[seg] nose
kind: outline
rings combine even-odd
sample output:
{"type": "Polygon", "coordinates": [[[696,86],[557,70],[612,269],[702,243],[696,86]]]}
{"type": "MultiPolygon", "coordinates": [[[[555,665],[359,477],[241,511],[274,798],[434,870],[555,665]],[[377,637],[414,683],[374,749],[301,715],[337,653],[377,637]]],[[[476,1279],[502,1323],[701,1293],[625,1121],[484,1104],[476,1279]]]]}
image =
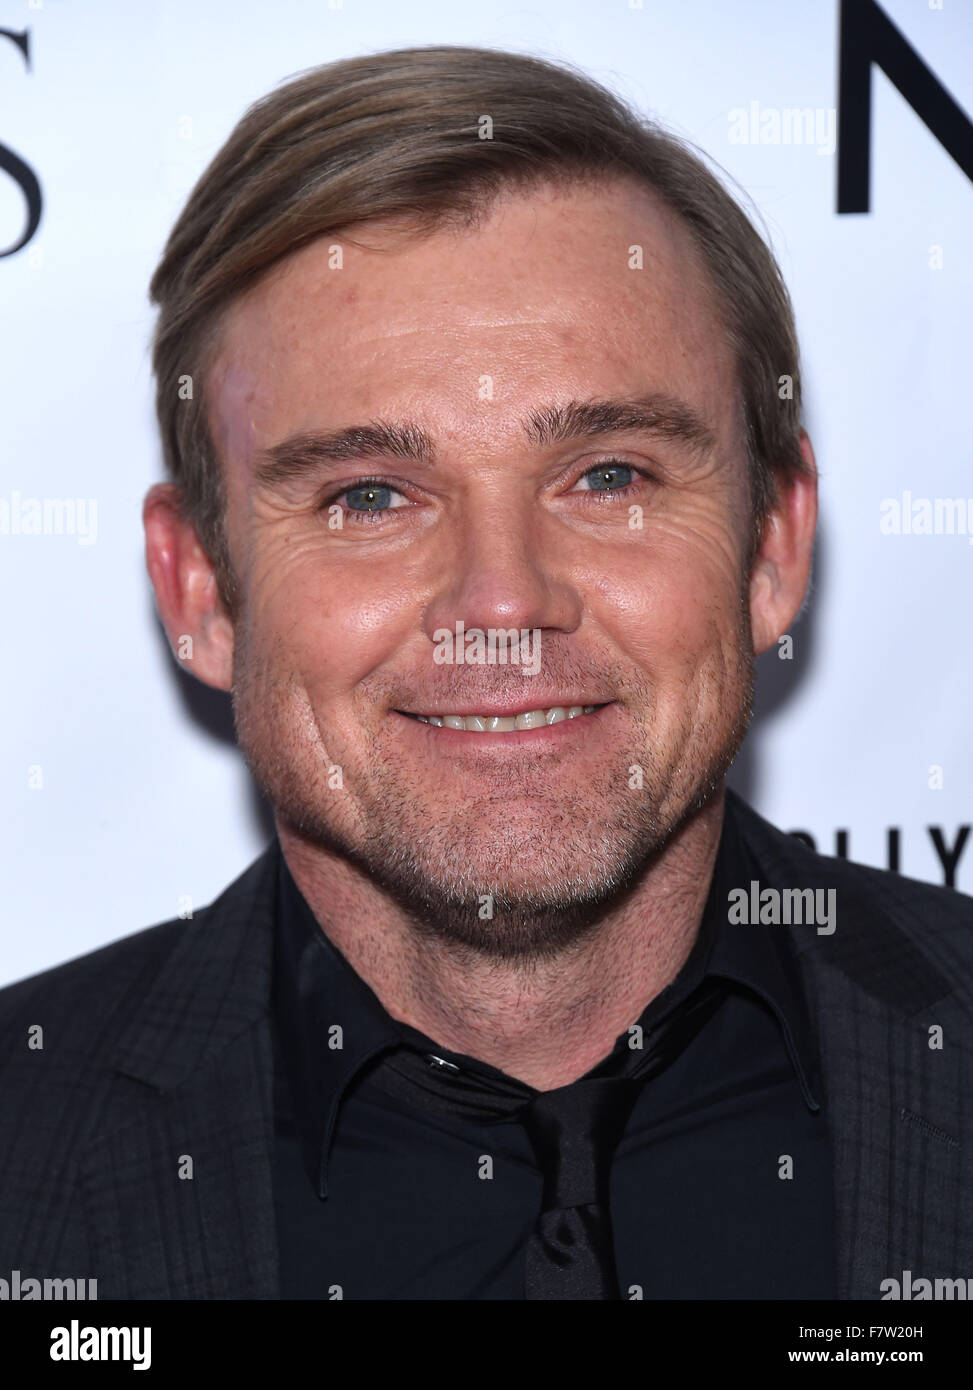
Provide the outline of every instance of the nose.
{"type": "Polygon", "coordinates": [[[558,537],[556,524],[531,512],[528,500],[521,501],[516,508],[493,501],[469,502],[453,536],[445,579],[425,609],[424,629],[431,642],[436,630],[455,630],[458,621],[467,629],[508,629],[571,632],[579,625],[582,613],[581,594],[571,582],[564,548],[573,540],[570,531],[558,537]]]}

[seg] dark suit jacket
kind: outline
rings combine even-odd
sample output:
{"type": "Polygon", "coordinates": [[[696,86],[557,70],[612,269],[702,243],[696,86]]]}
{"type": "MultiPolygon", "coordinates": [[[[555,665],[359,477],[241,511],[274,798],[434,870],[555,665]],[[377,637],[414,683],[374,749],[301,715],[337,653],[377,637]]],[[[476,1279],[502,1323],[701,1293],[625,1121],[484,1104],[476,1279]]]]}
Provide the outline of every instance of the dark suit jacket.
{"type": "MultiPolygon", "coordinates": [[[[194,919],[165,922],[0,991],[0,1277],[98,1278],[98,1299],[273,1299],[279,1296],[271,1163],[273,1136],[269,1002],[273,916],[279,847],[276,839],[254,864],[194,919]],[[43,1025],[43,1050],[28,1048],[28,1029],[43,1025]],[[179,1179],[186,1154],[192,1159],[193,1178],[179,1179]]],[[[885,1277],[965,1278],[973,1275],[973,1096],[970,1085],[973,1044],[973,899],[953,891],[815,854],[728,792],[726,804],[763,869],[762,886],[837,889],[836,933],[820,936],[813,926],[778,927],[794,939],[818,1037],[835,1164],[839,1298],[878,1299],[885,1277]],[[930,1029],[942,1027],[942,1049],[930,1048],[930,1029]]]]}

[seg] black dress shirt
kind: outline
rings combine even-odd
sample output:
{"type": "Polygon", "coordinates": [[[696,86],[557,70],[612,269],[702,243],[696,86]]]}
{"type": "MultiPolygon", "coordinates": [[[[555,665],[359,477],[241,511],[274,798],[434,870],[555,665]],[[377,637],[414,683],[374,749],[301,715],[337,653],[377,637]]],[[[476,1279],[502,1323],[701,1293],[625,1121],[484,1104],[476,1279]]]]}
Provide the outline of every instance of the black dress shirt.
{"type": "MultiPolygon", "coordinates": [[[[525,1244],[539,1211],[542,1183],[527,1134],[513,1113],[535,1089],[480,1060],[454,1053],[393,1018],[319,927],[281,856],[272,1013],[275,1085],[274,1182],[282,1299],[524,1299],[525,1244]]],[[[623,1299],[834,1299],[835,1291],[832,1167],[815,1046],[796,964],[780,927],[728,923],[727,893],[762,876],[737,828],[729,798],[714,872],[697,939],[681,971],[587,1077],[635,1073],[647,1038],[697,998],[701,987],[720,990],[719,1004],[700,1031],[668,1067],[645,1082],[615,1154],[611,1177],[611,1210],[619,1281],[623,1299]]]]}

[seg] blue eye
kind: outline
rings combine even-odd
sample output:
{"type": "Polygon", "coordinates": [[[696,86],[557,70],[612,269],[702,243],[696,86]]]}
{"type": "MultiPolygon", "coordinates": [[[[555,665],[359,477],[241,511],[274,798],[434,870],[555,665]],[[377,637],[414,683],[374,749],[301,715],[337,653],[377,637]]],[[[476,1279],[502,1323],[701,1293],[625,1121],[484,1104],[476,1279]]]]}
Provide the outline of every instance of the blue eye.
{"type": "Polygon", "coordinates": [[[634,473],[634,469],[630,466],[620,463],[605,463],[587,471],[582,476],[589,481],[589,486],[583,490],[596,491],[615,491],[623,489],[631,484],[634,473]]]}
{"type": "Polygon", "coordinates": [[[365,525],[382,523],[392,511],[408,511],[408,501],[399,488],[383,479],[374,477],[363,477],[353,484],[329,493],[317,503],[317,509],[330,515],[334,507],[340,505],[340,512],[348,522],[365,525]]]}
{"type": "MultiPolygon", "coordinates": [[[[405,495],[395,486],[379,478],[365,477],[353,485],[331,493],[316,505],[321,511],[330,510],[339,500],[343,500],[343,514],[351,522],[380,524],[390,511],[407,511],[410,505],[405,495]]],[[[574,488],[601,496],[605,500],[639,491],[634,479],[651,482],[650,475],[643,470],[619,460],[609,459],[581,473],[574,488]]]]}
{"type": "Polygon", "coordinates": [[[375,483],[369,483],[346,490],[345,495],[349,508],[353,511],[369,512],[387,510],[390,506],[390,501],[394,490],[386,485],[375,483]]]}

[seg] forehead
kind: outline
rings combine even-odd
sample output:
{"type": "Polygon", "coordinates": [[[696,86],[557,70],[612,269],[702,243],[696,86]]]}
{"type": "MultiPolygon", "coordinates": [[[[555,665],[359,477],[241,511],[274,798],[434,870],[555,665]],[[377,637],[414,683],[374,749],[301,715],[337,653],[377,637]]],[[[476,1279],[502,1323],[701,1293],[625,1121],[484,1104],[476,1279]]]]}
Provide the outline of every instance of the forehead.
{"type": "Polygon", "coordinates": [[[707,417],[718,436],[734,428],[735,380],[730,350],[723,340],[717,298],[699,252],[682,220],[649,191],[627,179],[606,184],[505,194],[475,229],[437,231],[418,238],[405,227],[371,222],[343,237],[322,237],[282,260],[227,310],[208,386],[210,422],[221,458],[241,462],[294,430],[338,426],[401,411],[447,437],[489,433],[483,444],[501,449],[513,435],[514,419],[540,400],[658,390],[685,400],[707,417]]]}

